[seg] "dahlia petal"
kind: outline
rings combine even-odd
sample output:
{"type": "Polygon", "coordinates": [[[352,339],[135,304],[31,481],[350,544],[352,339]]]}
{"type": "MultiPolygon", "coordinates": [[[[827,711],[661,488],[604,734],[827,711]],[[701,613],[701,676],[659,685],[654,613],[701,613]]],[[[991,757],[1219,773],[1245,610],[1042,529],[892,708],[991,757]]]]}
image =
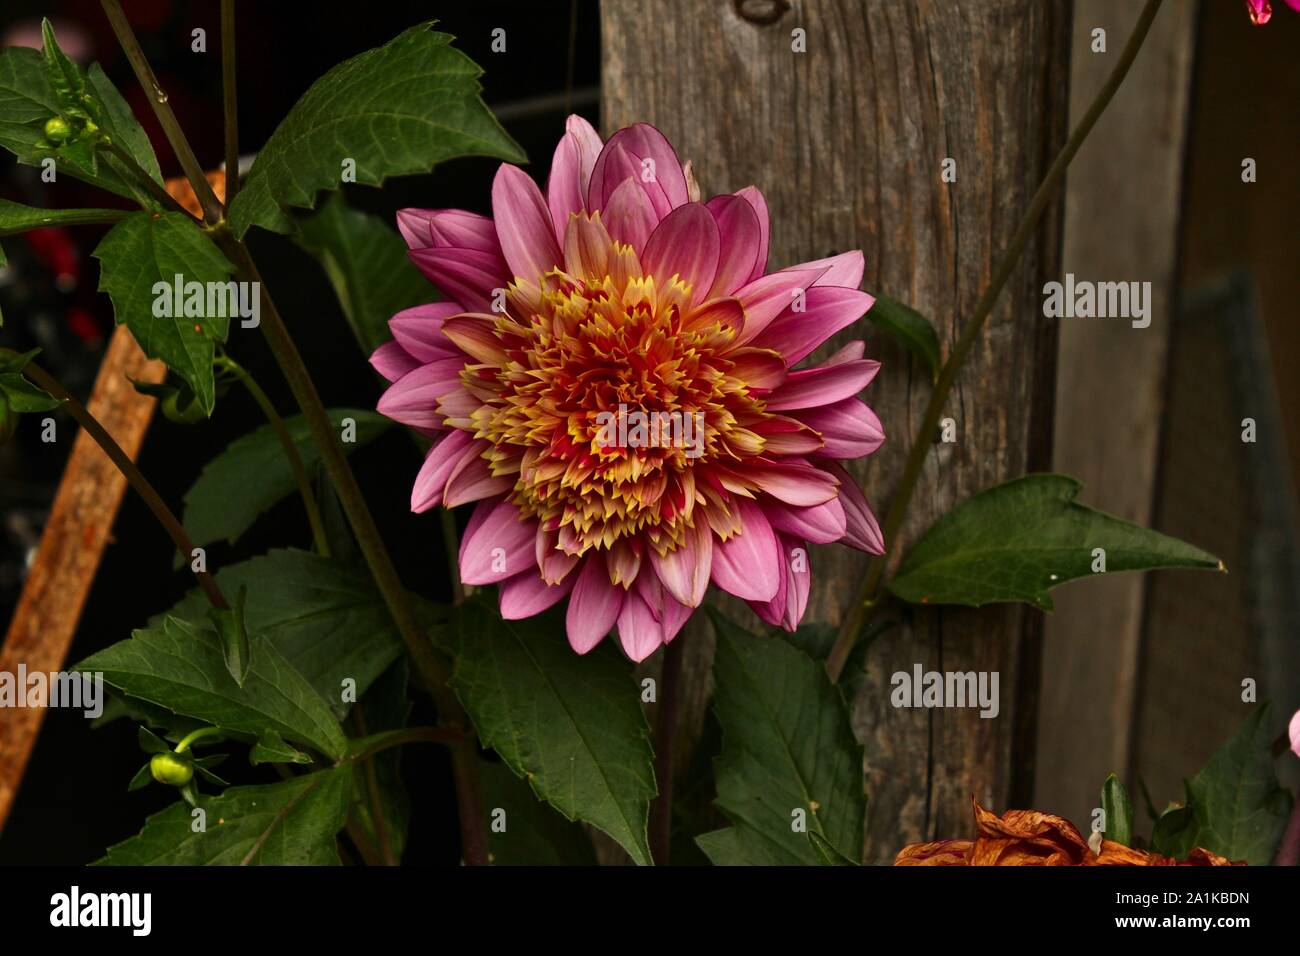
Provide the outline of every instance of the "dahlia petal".
{"type": "Polygon", "coordinates": [[[662,641],[665,645],[674,638],[691,615],[695,609],[678,602],[666,589],[656,574],[646,574],[639,577],[634,588],[650,609],[660,624],[662,631],[662,641]]]}
{"type": "Polygon", "coordinates": [[[763,464],[746,464],[743,470],[743,479],[775,498],[788,504],[804,507],[818,505],[834,498],[837,492],[835,480],[825,471],[800,460],[792,460],[763,464]]]}
{"type": "Polygon", "coordinates": [[[818,407],[828,405],[855,396],[873,380],[880,367],[880,362],[862,359],[826,367],[792,371],[781,386],[764,398],[766,409],[774,411],[818,407]]]}
{"type": "Polygon", "coordinates": [[[633,591],[626,596],[617,621],[619,641],[626,655],[635,662],[639,663],[648,657],[664,643],[664,631],[659,619],[640,593],[633,591]]]}
{"type": "Polygon", "coordinates": [[[707,202],[706,208],[716,221],[720,236],[720,255],[716,273],[707,298],[730,295],[749,281],[759,254],[761,235],[759,220],[753,206],[743,198],[736,196],[717,196],[707,202]]]}
{"type": "Polygon", "coordinates": [[[554,233],[558,237],[563,237],[570,215],[583,211],[585,205],[585,192],[582,188],[580,180],[581,153],[576,139],[566,133],[560,140],[555,150],[547,182],[546,197],[554,233]]]}
{"type": "Polygon", "coordinates": [[[784,360],[777,352],[750,348],[741,348],[728,353],[726,358],[735,364],[730,374],[742,381],[750,388],[776,389],[786,380],[788,373],[784,360]]]}
{"type": "Polygon", "coordinates": [[[434,445],[429,451],[414,483],[411,496],[411,510],[416,513],[424,512],[440,503],[447,480],[472,442],[471,436],[464,431],[452,430],[434,445]]]}
{"type": "MultiPolygon", "coordinates": [[[[462,363],[452,360],[418,366],[390,386],[379,399],[377,410],[382,414],[400,423],[416,427],[436,428],[442,424],[442,419],[437,410],[438,401],[445,393],[449,384],[448,375],[455,376],[462,363]]],[[[456,384],[453,377],[451,384],[456,384]]]]}
{"type": "Polygon", "coordinates": [[[811,586],[811,574],[810,561],[805,543],[800,540],[780,535],[779,540],[783,555],[786,559],[787,594],[781,624],[788,633],[796,631],[806,610],[811,586]]]}
{"type": "Polygon", "coordinates": [[[860,399],[852,398],[829,405],[797,412],[797,418],[821,435],[824,446],[816,454],[825,458],[846,460],[859,458],[874,452],[883,444],[885,437],[881,423],[873,411],[860,399]]]}
{"type": "Polygon", "coordinates": [[[776,538],[770,524],[757,504],[742,498],[735,498],[733,504],[740,515],[742,532],[714,545],[711,578],[720,588],[742,599],[756,601],[769,601],[777,594],[781,581],[780,554],[776,538]]]}
{"type": "Polygon", "coordinates": [[[495,176],[492,191],[493,218],[504,258],[513,276],[533,280],[562,264],[562,256],[549,210],[536,184],[521,168],[503,163],[495,176]]]}
{"type": "Polygon", "coordinates": [[[763,509],[773,529],[786,535],[820,544],[830,543],[842,540],[847,530],[847,521],[844,508],[839,498],[834,498],[819,505],[808,507],[791,506],[777,501],[764,502],[763,509]]]}
{"type": "Polygon", "coordinates": [[[571,577],[557,585],[550,585],[540,577],[535,568],[514,576],[501,583],[499,590],[499,606],[503,620],[517,620],[531,617],[548,609],[572,591],[575,579],[571,577]]]}
{"type": "Polygon", "coordinates": [[[650,237],[640,258],[646,274],[654,276],[657,282],[663,283],[675,275],[692,288],[694,301],[701,302],[708,297],[702,294],[712,284],[719,262],[720,240],[718,227],[712,216],[702,204],[689,203],[678,207],[663,219],[650,237]]]}
{"type": "Polygon", "coordinates": [[[389,328],[395,340],[410,354],[421,362],[426,363],[453,356],[454,351],[440,333],[442,322],[447,318],[464,310],[455,302],[436,302],[410,308],[397,313],[388,321],[389,328]]]}
{"type": "Polygon", "coordinates": [[[500,247],[492,220],[485,216],[459,209],[426,209],[406,208],[398,211],[396,218],[399,231],[411,250],[433,247],[452,247],[478,250],[500,255],[500,247]]]}
{"type": "MultiPolygon", "coordinates": [[[[682,327],[686,331],[718,325],[722,327],[735,329],[738,333],[742,330],[745,319],[745,312],[738,299],[732,298],[718,298],[703,303],[697,306],[683,318],[682,327]]],[[[732,357],[729,352],[728,359],[732,357]]]]}
{"type": "Polygon", "coordinates": [[[660,221],[646,194],[631,177],[622,181],[614,190],[600,215],[612,239],[632,246],[638,256],[643,252],[647,241],[660,221]]]}
{"type": "Polygon", "coordinates": [[[651,563],[664,588],[680,603],[692,608],[697,607],[702,603],[709,580],[713,557],[713,534],[707,523],[697,517],[693,526],[688,529],[683,544],[675,550],[662,556],[651,548],[650,553],[651,563]]]}
{"type": "Polygon", "coordinates": [[[589,122],[577,115],[570,115],[566,122],[566,132],[557,146],[548,179],[547,200],[556,237],[564,237],[570,214],[583,211],[586,206],[587,192],[591,171],[603,146],[599,136],[589,122]]]}
{"type": "Polygon", "coordinates": [[[664,218],[674,209],[689,201],[688,189],[680,160],[666,137],[654,127],[644,123],[638,123],[617,131],[605,145],[593,168],[588,191],[588,208],[602,208],[612,192],[608,187],[622,182],[630,173],[646,191],[660,219],[664,218]]]}
{"type": "Polygon", "coordinates": [[[555,584],[565,579],[580,560],[579,555],[566,553],[557,547],[558,536],[554,531],[539,533],[535,545],[535,557],[542,576],[548,583],[555,584]]]}
{"type": "Polygon", "coordinates": [[[735,294],[745,309],[745,328],[732,344],[737,347],[750,343],[779,316],[788,311],[801,292],[807,297],[808,291],[821,273],[815,270],[788,270],[761,276],[737,290],[735,294]]]}
{"type": "Polygon", "coordinates": [[[465,311],[491,312],[495,290],[507,288],[510,281],[509,270],[503,258],[498,254],[472,249],[431,247],[409,251],[408,255],[425,276],[450,300],[460,304],[465,311]]]}
{"type": "Polygon", "coordinates": [[[869,310],[874,301],[873,297],[863,292],[839,287],[819,286],[805,290],[805,310],[799,313],[787,308],[748,343],[758,347],[770,348],[781,353],[790,365],[797,363],[837,332],[856,321],[869,310]]]}
{"type": "Polygon", "coordinates": [[[833,462],[824,462],[823,467],[839,479],[839,498],[844,508],[847,528],[843,543],[868,553],[885,554],[885,544],[878,522],[856,480],[841,466],[833,462]]]}
{"type": "Polygon", "coordinates": [[[755,186],[749,186],[741,189],[735,194],[749,202],[756,214],[760,226],[759,247],[755,263],[747,281],[751,281],[766,273],[769,253],[770,219],[768,206],[762,193],[755,186]]]}
{"type": "Polygon", "coordinates": [[[861,340],[855,340],[846,344],[822,362],[820,367],[826,368],[863,358],[865,351],[865,343],[861,340]]]}
{"type": "Polygon", "coordinates": [[[463,504],[502,494],[512,489],[514,485],[514,475],[493,476],[483,454],[491,445],[485,440],[478,440],[466,452],[449,477],[444,492],[444,503],[446,507],[453,508],[463,504]]]}
{"type": "Polygon", "coordinates": [[[612,242],[609,234],[598,216],[592,218],[583,213],[576,214],[568,221],[566,230],[560,234],[564,236],[564,269],[571,275],[585,279],[590,277],[600,281],[609,273],[609,259],[612,242]]]}
{"type": "Polygon", "coordinates": [[[537,532],[536,519],[521,519],[520,508],[506,500],[479,503],[474,514],[483,513],[483,518],[465,533],[459,553],[459,563],[462,582],[472,585],[485,585],[499,582],[524,572],[535,575],[536,569],[532,561],[531,547],[537,532]]]}
{"type": "Polygon", "coordinates": [[[369,361],[373,368],[389,382],[393,383],[420,366],[420,362],[395,341],[389,341],[379,346],[371,356],[369,361]]]}
{"type": "Polygon", "coordinates": [[[856,289],[860,287],[864,272],[864,256],[860,250],[854,250],[833,256],[796,265],[789,267],[796,270],[823,269],[823,275],[813,284],[819,286],[834,286],[856,289]]]}
{"type": "Polygon", "coordinates": [[[566,613],[566,630],[570,645],[578,654],[585,654],[595,647],[608,633],[619,618],[627,593],[610,582],[603,557],[598,551],[587,557],[581,572],[577,575],[566,613]]]}
{"type": "Polygon", "coordinates": [[[487,314],[466,313],[444,320],[440,331],[465,353],[480,363],[492,365],[503,365],[507,359],[506,351],[494,333],[495,317],[487,314]]]}

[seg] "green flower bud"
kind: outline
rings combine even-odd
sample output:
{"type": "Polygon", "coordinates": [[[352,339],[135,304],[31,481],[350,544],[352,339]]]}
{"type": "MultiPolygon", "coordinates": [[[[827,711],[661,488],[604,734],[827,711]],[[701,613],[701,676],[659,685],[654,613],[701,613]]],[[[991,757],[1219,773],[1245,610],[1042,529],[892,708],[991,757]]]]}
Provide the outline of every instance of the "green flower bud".
{"type": "Polygon", "coordinates": [[[47,141],[53,144],[60,144],[67,140],[72,133],[72,129],[68,122],[58,115],[49,119],[44,125],[44,135],[47,141]]]}
{"type": "Polygon", "coordinates": [[[150,761],[150,769],[154,779],[161,783],[176,786],[183,786],[191,781],[194,775],[193,760],[187,756],[171,752],[155,754],[150,761]]]}
{"type": "Polygon", "coordinates": [[[190,390],[188,388],[171,391],[161,399],[161,409],[165,417],[170,421],[180,424],[194,424],[206,420],[206,415],[202,407],[190,390]]]}

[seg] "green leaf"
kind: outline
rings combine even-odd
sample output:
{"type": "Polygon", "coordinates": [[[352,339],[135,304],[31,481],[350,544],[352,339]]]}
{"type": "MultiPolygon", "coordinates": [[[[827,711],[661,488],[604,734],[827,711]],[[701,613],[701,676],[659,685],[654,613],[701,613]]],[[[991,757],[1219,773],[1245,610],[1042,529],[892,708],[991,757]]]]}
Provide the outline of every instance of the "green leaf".
{"type": "Polygon", "coordinates": [[[862,856],[866,798],[863,791],[862,751],[851,733],[848,709],[821,664],[779,639],[747,632],[719,614],[711,612],[718,638],[715,660],[715,710],[723,731],[722,753],[715,764],[718,797],[715,805],[732,821],[734,834],[699,843],[711,859],[723,854],[752,863],[824,865],[826,855],[811,844],[805,833],[815,832],[840,856],[853,861],[862,856]],[[792,828],[798,822],[805,824],[802,832],[792,828]]]}
{"type": "Polygon", "coordinates": [[[251,765],[288,763],[297,764],[310,764],[310,757],[289,745],[276,731],[272,730],[263,734],[250,750],[249,757],[251,765]]]}
{"type": "Polygon", "coordinates": [[[130,214],[124,211],[104,209],[45,209],[28,206],[0,198],[0,236],[13,235],[33,229],[51,226],[108,223],[116,222],[130,214]]]}
{"type": "Polygon", "coordinates": [[[598,862],[590,839],[580,824],[569,821],[537,798],[526,783],[514,774],[504,763],[483,761],[480,765],[480,780],[485,807],[490,819],[500,819],[504,825],[503,832],[490,826],[488,836],[490,859],[495,866],[595,866],[598,862]],[[494,817],[500,810],[505,816],[494,817]]]}
{"type": "Polygon", "coordinates": [[[336,768],[299,776],[275,784],[234,787],[217,796],[197,796],[196,806],[204,811],[205,829],[194,833],[195,818],[190,807],[181,801],[148,818],[140,834],[112,847],[95,865],[125,866],[170,865],[340,865],[335,838],[346,822],[353,767],[348,764],[336,768]]]}
{"type": "Polygon", "coordinates": [[[389,176],[426,172],[441,162],[460,156],[489,156],[512,162],[525,162],[525,156],[480,99],[480,68],[450,44],[452,36],[431,30],[432,22],[412,27],[382,47],[365,52],[331,69],[304,94],[260,151],[229,214],[231,229],[240,238],[252,224],[283,233],[291,227],[286,216],[287,207],[313,207],[318,191],[340,186],[345,161],[355,161],[355,181],[378,186],[389,176]]]}
{"type": "Polygon", "coordinates": [[[363,350],[369,353],[391,338],[387,323],[396,312],[435,300],[436,292],[407,256],[407,246],[397,231],[379,217],[349,208],[342,195],[335,193],[316,212],[299,223],[299,243],[320,261],[334,289],[346,318],[363,350]]]}
{"type": "Polygon", "coordinates": [[[933,381],[936,381],[941,367],[939,341],[933,324],[924,315],[896,300],[879,295],[865,317],[894,336],[923,362],[933,381]]]}
{"type": "Polygon", "coordinates": [[[810,843],[820,859],[821,865],[854,867],[862,865],[845,856],[840,852],[815,830],[810,830],[807,834],[810,843]]]}
{"type": "Polygon", "coordinates": [[[1234,860],[1244,860],[1255,866],[1268,865],[1274,857],[1291,810],[1292,795],[1279,785],[1275,772],[1268,716],[1271,705],[1265,703],[1253,710],[1241,728],[1186,785],[1186,805],[1163,813],[1155,825],[1152,843],[1156,851],[1182,860],[1196,846],[1234,860]]]}
{"type": "Polygon", "coordinates": [[[60,406],[61,402],[28,380],[19,372],[0,373],[0,394],[10,408],[19,413],[33,413],[51,410],[60,406]]]}
{"type": "Polygon", "coordinates": [[[304,744],[337,761],[346,753],[347,743],[340,726],[322,697],[271,645],[261,644],[241,688],[232,678],[225,664],[221,640],[210,625],[202,629],[170,616],[162,626],[134,631],[132,638],[113,645],[81,662],[75,670],[102,674],[105,682],[123,693],[231,732],[256,739],[272,729],[291,742],[304,744]]]}
{"type": "Polygon", "coordinates": [[[695,842],[706,855],[714,866],[772,866],[773,860],[758,841],[742,840],[738,827],[729,827],[699,835],[695,838],[695,842]]]}
{"type": "Polygon", "coordinates": [[[990,488],[961,503],[937,522],[909,552],[888,587],[897,596],[910,603],[979,606],[992,603],[1025,602],[1048,611],[1053,607],[1048,590],[1066,582],[1093,574],[1094,549],[1104,549],[1106,572],[1162,568],[1221,569],[1219,559],[1191,545],[1077,503],[1075,499],[1082,487],[1075,478],[1052,474],[1033,474],[990,488]]]}
{"type": "Polygon", "coordinates": [[[252,646],[245,620],[246,587],[239,587],[233,607],[228,609],[208,608],[208,618],[214,625],[221,642],[224,659],[228,671],[239,687],[243,688],[252,660],[252,646]]]}
{"type": "Polygon", "coordinates": [[[554,612],[525,620],[504,622],[481,595],[457,608],[460,642],[452,684],[486,746],[495,749],[512,771],[528,780],[534,792],[571,820],[580,818],[609,834],[642,866],[651,863],[647,834],[649,804],[656,792],[648,732],[630,665],[608,644],[582,657],[567,644],[562,615],[554,612]]]}
{"type": "MultiPolygon", "coordinates": [[[[64,173],[143,204],[146,208],[157,209],[159,204],[111,156],[80,153],[66,145],[58,149],[44,141],[44,123],[61,112],[58,96],[51,83],[45,59],[40,51],[24,47],[11,47],[0,52],[0,147],[14,153],[20,162],[29,165],[39,165],[47,158],[55,158],[57,174],[64,173]]],[[[156,159],[146,135],[118,92],[96,64],[87,73],[86,87],[99,108],[101,131],[108,135],[154,178],[161,182],[156,159]]],[[[90,145],[89,139],[81,138],[72,143],[72,148],[90,145]]]]}
{"type": "Polygon", "coordinates": [[[1105,824],[1104,838],[1126,846],[1132,846],[1133,810],[1132,804],[1126,789],[1113,772],[1108,777],[1103,786],[1101,793],[1101,805],[1104,812],[1105,824]]]}
{"type": "MultiPolygon", "coordinates": [[[[267,424],[236,440],[208,463],[184,497],[183,524],[197,547],[222,539],[234,544],[260,515],[284,498],[297,492],[298,485],[280,441],[271,425],[267,424]]],[[[348,417],[355,422],[355,441],[342,443],[346,454],[369,443],[393,425],[391,420],[375,412],[357,409],[333,409],[327,413],[337,431],[348,417]]],[[[321,455],[304,417],[298,414],[285,419],[284,423],[309,475],[320,466],[321,455]]]]}
{"type": "MultiPolygon", "coordinates": [[[[154,316],[155,286],[158,282],[172,287],[178,274],[184,282],[225,282],[235,269],[210,239],[183,214],[137,212],[115,225],[91,254],[102,262],[99,289],[110,295],[118,324],[126,324],[148,357],[161,359],[191,387],[206,414],[211,414],[216,398],[213,368],[215,343],[226,341],[230,316],[209,316],[201,319],[182,315],[154,316]]],[[[183,313],[182,303],[173,302],[172,313],[183,313]]]]}
{"type": "Polygon", "coordinates": [[[42,22],[43,52],[51,85],[60,107],[60,112],[66,115],[87,117],[83,101],[85,90],[85,81],[80,69],[59,47],[50,21],[46,17],[42,22]]]}
{"type": "MultiPolygon", "coordinates": [[[[97,63],[93,63],[87,72],[87,87],[98,123],[103,131],[119,146],[159,185],[165,184],[148,135],[135,117],[125,100],[97,63]]],[[[142,193],[151,207],[157,204],[148,193],[142,193]]],[[[109,157],[106,161],[115,163],[117,159],[109,157]]]]}
{"type": "MultiPolygon", "coordinates": [[[[329,704],[334,714],[340,719],[350,707],[342,701],[343,680],[354,680],[358,699],[402,652],[402,643],[382,597],[367,572],[308,552],[284,548],[219,570],[216,575],[217,584],[228,594],[247,588],[245,618],[248,629],[259,637],[259,648],[274,648],[329,704]]],[[[189,621],[204,621],[207,609],[207,600],[196,589],[171,610],[170,615],[189,621]]],[[[162,619],[153,620],[150,627],[162,627],[162,619]]]]}
{"type": "Polygon", "coordinates": [[[137,728],[137,736],[140,748],[150,755],[169,752],[172,748],[168,746],[166,742],[142,725],[137,728]]]}

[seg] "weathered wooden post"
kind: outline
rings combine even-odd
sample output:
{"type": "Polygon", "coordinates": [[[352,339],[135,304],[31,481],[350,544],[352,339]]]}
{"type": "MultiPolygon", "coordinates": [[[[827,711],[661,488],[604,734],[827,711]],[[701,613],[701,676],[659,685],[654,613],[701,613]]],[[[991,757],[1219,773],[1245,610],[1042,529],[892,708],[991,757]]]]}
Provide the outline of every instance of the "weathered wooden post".
{"type": "MultiPolygon", "coordinates": [[[[1037,0],[890,2],[886,0],[821,0],[788,4],[780,0],[607,0],[602,4],[604,125],[607,131],[640,119],[658,125],[694,164],[705,192],[718,193],[755,183],[766,196],[772,212],[771,262],[781,266],[857,247],[866,253],[866,290],[899,298],[932,317],[946,342],[971,310],[1063,137],[1066,123],[1070,4],[1037,0]],[[956,178],[944,182],[945,159],[956,178]]],[[[1002,606],[978,612],[939,610],[911,614],[872,646],[855,707],[855,728],[866,749],[866,785],[870,796],[866,858],[886,862],[904,843],[969,832],[971,796],[999,810],[1027,795],[1032,766],[1041,620],[1037,612],[1002,606]],[[999,672],[1001,699],[998,717],[983,720],[975,710],[898,710],[890,705],[890,676],[919,662],[927,669],[999,672]]],[[[1049,463],[1056,328],[1041,316],[1041,287],[1058,272],[1061,216],[1054,209],[1019,264],[949,402],[957,441],[934,445],[900,540],[890,543],[893,562],[936,517],[972,493],[1049,463]]],[[[928,375],[899,346],[867,328],[868,350],[885,368],[865,394],[890,436],[883,450],[854,469],[878,509],[888,504],[929,391],[928,375]]],[[[814,590],[806,620],[838,622],[864,571],[864,555],[833,545],[813,554],[814,590]]],[[[686,703],[698,712],[707,694],[708,641],[695,640],[687,653],[686,703]]]]}

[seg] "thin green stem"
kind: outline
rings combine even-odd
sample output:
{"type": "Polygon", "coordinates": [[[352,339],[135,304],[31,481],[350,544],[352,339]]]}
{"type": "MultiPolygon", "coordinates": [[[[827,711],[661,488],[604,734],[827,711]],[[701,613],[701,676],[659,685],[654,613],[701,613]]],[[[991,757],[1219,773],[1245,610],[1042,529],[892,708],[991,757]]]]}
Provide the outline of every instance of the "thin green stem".
{"type": "MultiPolygon", "coordinates": [[[[373,755],[362,757],[363,771],[372,825],[376,840],[379,861],[384,865],[394,866],[399,863],[393,853],[383,810],[383,802],[379,786],[377,771],[373,755]]],[[[364,739],[369,734],[362,701],[358,701],[354,706],[352,714],[360,735],[364,739]]]]}
{"type": "Polygon", "coordinates": [[[86,208],[88,209],[66,209],[50,210],[50,217],[35,221],[25,220],[22,225],[9,228],[0,228],[0,237],[19,234],[28,230],[45,226],[113,224],[131,214],[126,211],[118,210],[86,208]]]}
{"type": "MultiPolygon", "coordinates": [[[[1105,84],[1054,160],[969,319],[962,328],[934,388],[882,529],[884,540],[893,547],[926,460],[948,396],[958,374],[1008,280],[1064,178],[1071,161],[1122,84],[1147,35],[1162,0],[1147,0],[1133,31],[1105,84]]],[[[874,557],[858,593],[841,626],[825,667],[832,681],[837,681],[874,605],[878,602],[886,564],[885,555],[874,557]]]]}
{"type": "Polygon", "coordinates": [[[459,535],[456,527],[454,514],[451,509],[440,509],[440,517],[444,548],[448,563],[448,570],[454,605],[464,601],[471,589],[462,582],[459,572],[459,535]]]}
{"type": "Polygon", "coordinates": [[[655,751],[655,776],[659,791],[651,809],[649,836],[652,856],[656,865],[667,866],[670,861],[675,755],[675,743],[678,732],[680,708],[680,685],[684,654],[684,640],[675,640],[665,647],[660,678],[654,741],[655,751]]]}
{"type": "Polygon", "coordinates": [[[194,742],[204,737],[221,734],[221,731],[215,727],[205,727],[196,730],[185,736],[174,748],[174,752],[180,754],[187,752],[194,742]]]}
{"type": "Polygon", "coordinates": [[[456,743],[465,736],[458,728],[439,726],[403,728],[382,732],[361,740],[358,749],[346,758],[350,762],[365,760],[383,751],[397,747],[415,743],[456,743]]]}
{"type": "Polygon", "coordinates": [[[124,166],[128,173],[154,198],[167,210],[180,213],[191,219],[195,218],[177,202],[166,190],[164,186],[160,184],[144,170],[128,152],[112,139],[101,141],[102,146],[117,161],[124,166]]]}
{"type": "Polygon", "coordinates": [[[101,0],[101,4],[113,30],[146,94],[168,140],[203,209],[205,221],[211,226],[222,220],[223,210],[168,102],[168,96],[159,83],[118,0],[101,0]]]}
{"type": "MultiPolygon", "coordinates": [[[[128,481],[172,539],[186,566],[192,569],[194,547],[181,523],[131,459],[95,417],[49,373],[33,362],[29,362],[23,370],[38,386],[63,403],[64,407],[94,440],[128,481]]],[[[224,610],[229,607],[213,576],[205,570],[193,572],[209,601],[214,607],[224,610]]]]}
{"type": "Polygon", "coordinates": [[[223,79],[223,103],[226,185],[225,190],[225,206],[228,210],[238,192],[239,178],[236,63],[235,0],[221,0],[221,32],[223,79]]]}
{"type": "Polygon", "coordinates": [[[308,472],[296,445],[283,420],[268,397],[248,371],[227,355],[221,355],[214,360],[215,365],[226,370],[242,384],[260,408],[278,439],[295,477],[311,529],[316,550],[321,556],[330,557],[330,550],[323,520],[308,472]]]}

